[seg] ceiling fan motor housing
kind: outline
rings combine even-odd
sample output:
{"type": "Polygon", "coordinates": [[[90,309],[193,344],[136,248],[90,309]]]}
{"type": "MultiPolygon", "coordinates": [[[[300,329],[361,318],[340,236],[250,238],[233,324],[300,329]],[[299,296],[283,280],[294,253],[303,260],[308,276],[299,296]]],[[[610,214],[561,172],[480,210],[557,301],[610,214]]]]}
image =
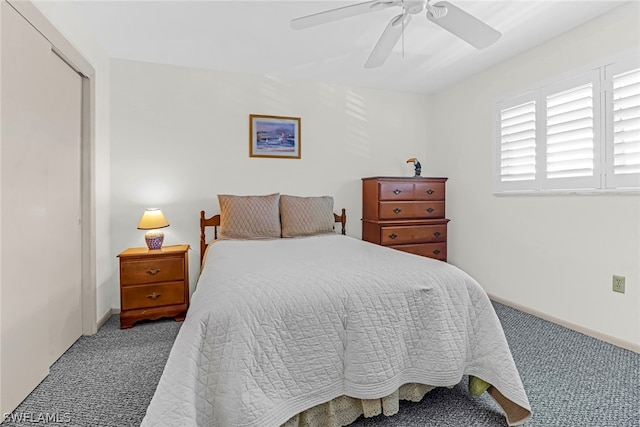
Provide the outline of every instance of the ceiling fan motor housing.
{"type": "Polygon", "coordinates": [[[427,0],[418,1],[414,1],[408,0],[410,1],[403,1],[401,4],[406,14],[417,14],[423,12],[427,7],[427,0]]]}

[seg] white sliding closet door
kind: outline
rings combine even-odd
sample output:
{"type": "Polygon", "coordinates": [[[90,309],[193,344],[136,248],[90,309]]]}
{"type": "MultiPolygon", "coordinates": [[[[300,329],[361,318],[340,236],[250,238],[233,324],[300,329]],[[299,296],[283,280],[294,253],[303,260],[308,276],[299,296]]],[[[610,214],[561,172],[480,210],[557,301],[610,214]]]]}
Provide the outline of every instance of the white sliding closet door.
{"type": "Polygon", "coordinates": [[[1,381],[2,413],[12,411],[49,372],[49,367],[81,334],[81,203],[80,170],[82,78],[52,51],[50,43],[5,1],[1,1],[1,39],[2,131],[0,159],[1,187],[1,252],[2,259],[1,282],[1,381]]]}
{"type": "Polygon", "coordinates": [[[49,54],[48,83],[49,119],[42,125],[48,129],[46,139],[47,151],[47,221],[53,225],[46,230],[46,245],[52,256],[46,258],[48,266],[49,299],[50,333],[50,364],[54,362],[82,335],[81,250],[81,187],[80,183],[81,169],[81,135],[82,77],[52,52],[49,54]]]}

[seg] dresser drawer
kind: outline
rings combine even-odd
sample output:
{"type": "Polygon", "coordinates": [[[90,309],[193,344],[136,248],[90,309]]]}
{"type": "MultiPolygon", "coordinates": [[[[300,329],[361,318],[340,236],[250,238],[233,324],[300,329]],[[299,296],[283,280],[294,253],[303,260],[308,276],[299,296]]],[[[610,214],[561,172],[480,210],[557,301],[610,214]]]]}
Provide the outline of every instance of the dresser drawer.
{"type": "Polygon", "coordinates": [[[380,228],[381,238],[380,240],[381,244],[386,246],[413,243],[446,242],[447,238],[447,228],[446,224],[439,224],[437,225],[396,226],[386,226],[380,228]]]}
{"type": "Polygon", "coordinates": [[[122,285],[150,283],[181,280],[185,279],[184,264],[184,257],[165,257],[167,258],[145,259],[136,259],[122,260],[120,267],[121,268],[120,275],[122,285]]]}
{"type": "Polygon", "coordinates": [[[166,305],[181,304],[185,303],[185,285],[183,281],[158,284],[131,286],[122,288],[122,294],[121,309],[124,310],[146,308],[166,305]]]}
{"type": "Polygon", "coordinates": [[[421,182],[414,184],[414,200],[445,200],[445,182],[421,182]]]}
{"type": "Polygon", "coordinates": [[[401,182],[380,182],[379,185],[379,200],[413,200],[413,183],[401,182]]]}
{"type": "Polygon", "coordinates": [[[422,201],[420,202],[414,202],[414,218],[444,218],[445,214],[445,201],[422,201]]]}
{"type": "Polygon", "coordinates": [[[418,255],[436,259],[443,261],[446,261],[447,257],[447,246],[446,242],[440,242],[436,243],[413,244],[401,245],[396,245],[389,247],[406,252],[411,253],[418,255]]]}
{"type": "Polygon", "coordinates": [[[385,202],[379,202],[379,210],[378,215],[379,219],[383,220],[392,219],[410,219],[414,218],[414,202],[410,201],[387,201],[385,202]]]}
{"type": "Polygon", "coordinates": [[[418,202],[404,201],[386,201],[378,203],[378,216],[380,220],[411,219],[421,219],[444,218],[445,210],[445,201],[422,201],[418,202]]]}

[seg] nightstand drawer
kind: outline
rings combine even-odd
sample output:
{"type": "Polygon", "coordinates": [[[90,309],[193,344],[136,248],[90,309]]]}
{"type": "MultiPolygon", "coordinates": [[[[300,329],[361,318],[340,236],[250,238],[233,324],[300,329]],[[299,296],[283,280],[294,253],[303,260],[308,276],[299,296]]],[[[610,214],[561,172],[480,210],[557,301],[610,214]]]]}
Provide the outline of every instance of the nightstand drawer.
{"type": "Polygon", "coordinates": [[[381,238],[380,243],[387,246],[414,243],[446,242],[447,238],[447,228],[446,224],[440,224],[436,225],[397,226],[380,227],[381,238]]]}
{"type": "Polygon", "coordinates": [[[130,286],[122,289],[122,295],[121,308],[124,310],[146,308],[167,305],[181,304],[185,303],[184,287],[185,285],[183,281],[176,282],[148,285],[130,286]]]}
{"type": "Polygon", "coordinates": [[[446,242],[440,242],[436,243],[414,244],[394,246],[389,247],[406,252],[411,253],[422,256],[440,260],[446,261],[447,257],[447,246],[446,242]]]}
{"type": "Polygon", "coordinates": [[[182,280],[185,278],[184,265],[184,257],[164,257],[166,258],[146,259],[132,259],[121,262],[121,269],[120,276],[122,285],[138,284],[171,281],[182,280]]]}

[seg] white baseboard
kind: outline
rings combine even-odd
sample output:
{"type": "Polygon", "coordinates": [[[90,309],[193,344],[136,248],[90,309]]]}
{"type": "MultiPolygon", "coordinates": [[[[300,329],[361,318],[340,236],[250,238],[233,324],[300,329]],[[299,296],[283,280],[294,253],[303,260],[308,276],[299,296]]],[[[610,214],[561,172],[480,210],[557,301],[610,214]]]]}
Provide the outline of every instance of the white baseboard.
{"type": "Polygon", "coordinates": [[[556,317],[539,311],[509,300],[490,294],[488,294],[490,299],[497,302],[508,306],[543,319],[589,336],[628,350],[632,351],[636,353],[640,353],[640,344],[635,343],[611,336],[603,333],[556,317]]]}
{"type": "Polygon", "coordinates": [[[98,320],[97,325],[97,329],[100,329],[105,322],[114,314],[113,309],[110,309],[98,320]]]}

